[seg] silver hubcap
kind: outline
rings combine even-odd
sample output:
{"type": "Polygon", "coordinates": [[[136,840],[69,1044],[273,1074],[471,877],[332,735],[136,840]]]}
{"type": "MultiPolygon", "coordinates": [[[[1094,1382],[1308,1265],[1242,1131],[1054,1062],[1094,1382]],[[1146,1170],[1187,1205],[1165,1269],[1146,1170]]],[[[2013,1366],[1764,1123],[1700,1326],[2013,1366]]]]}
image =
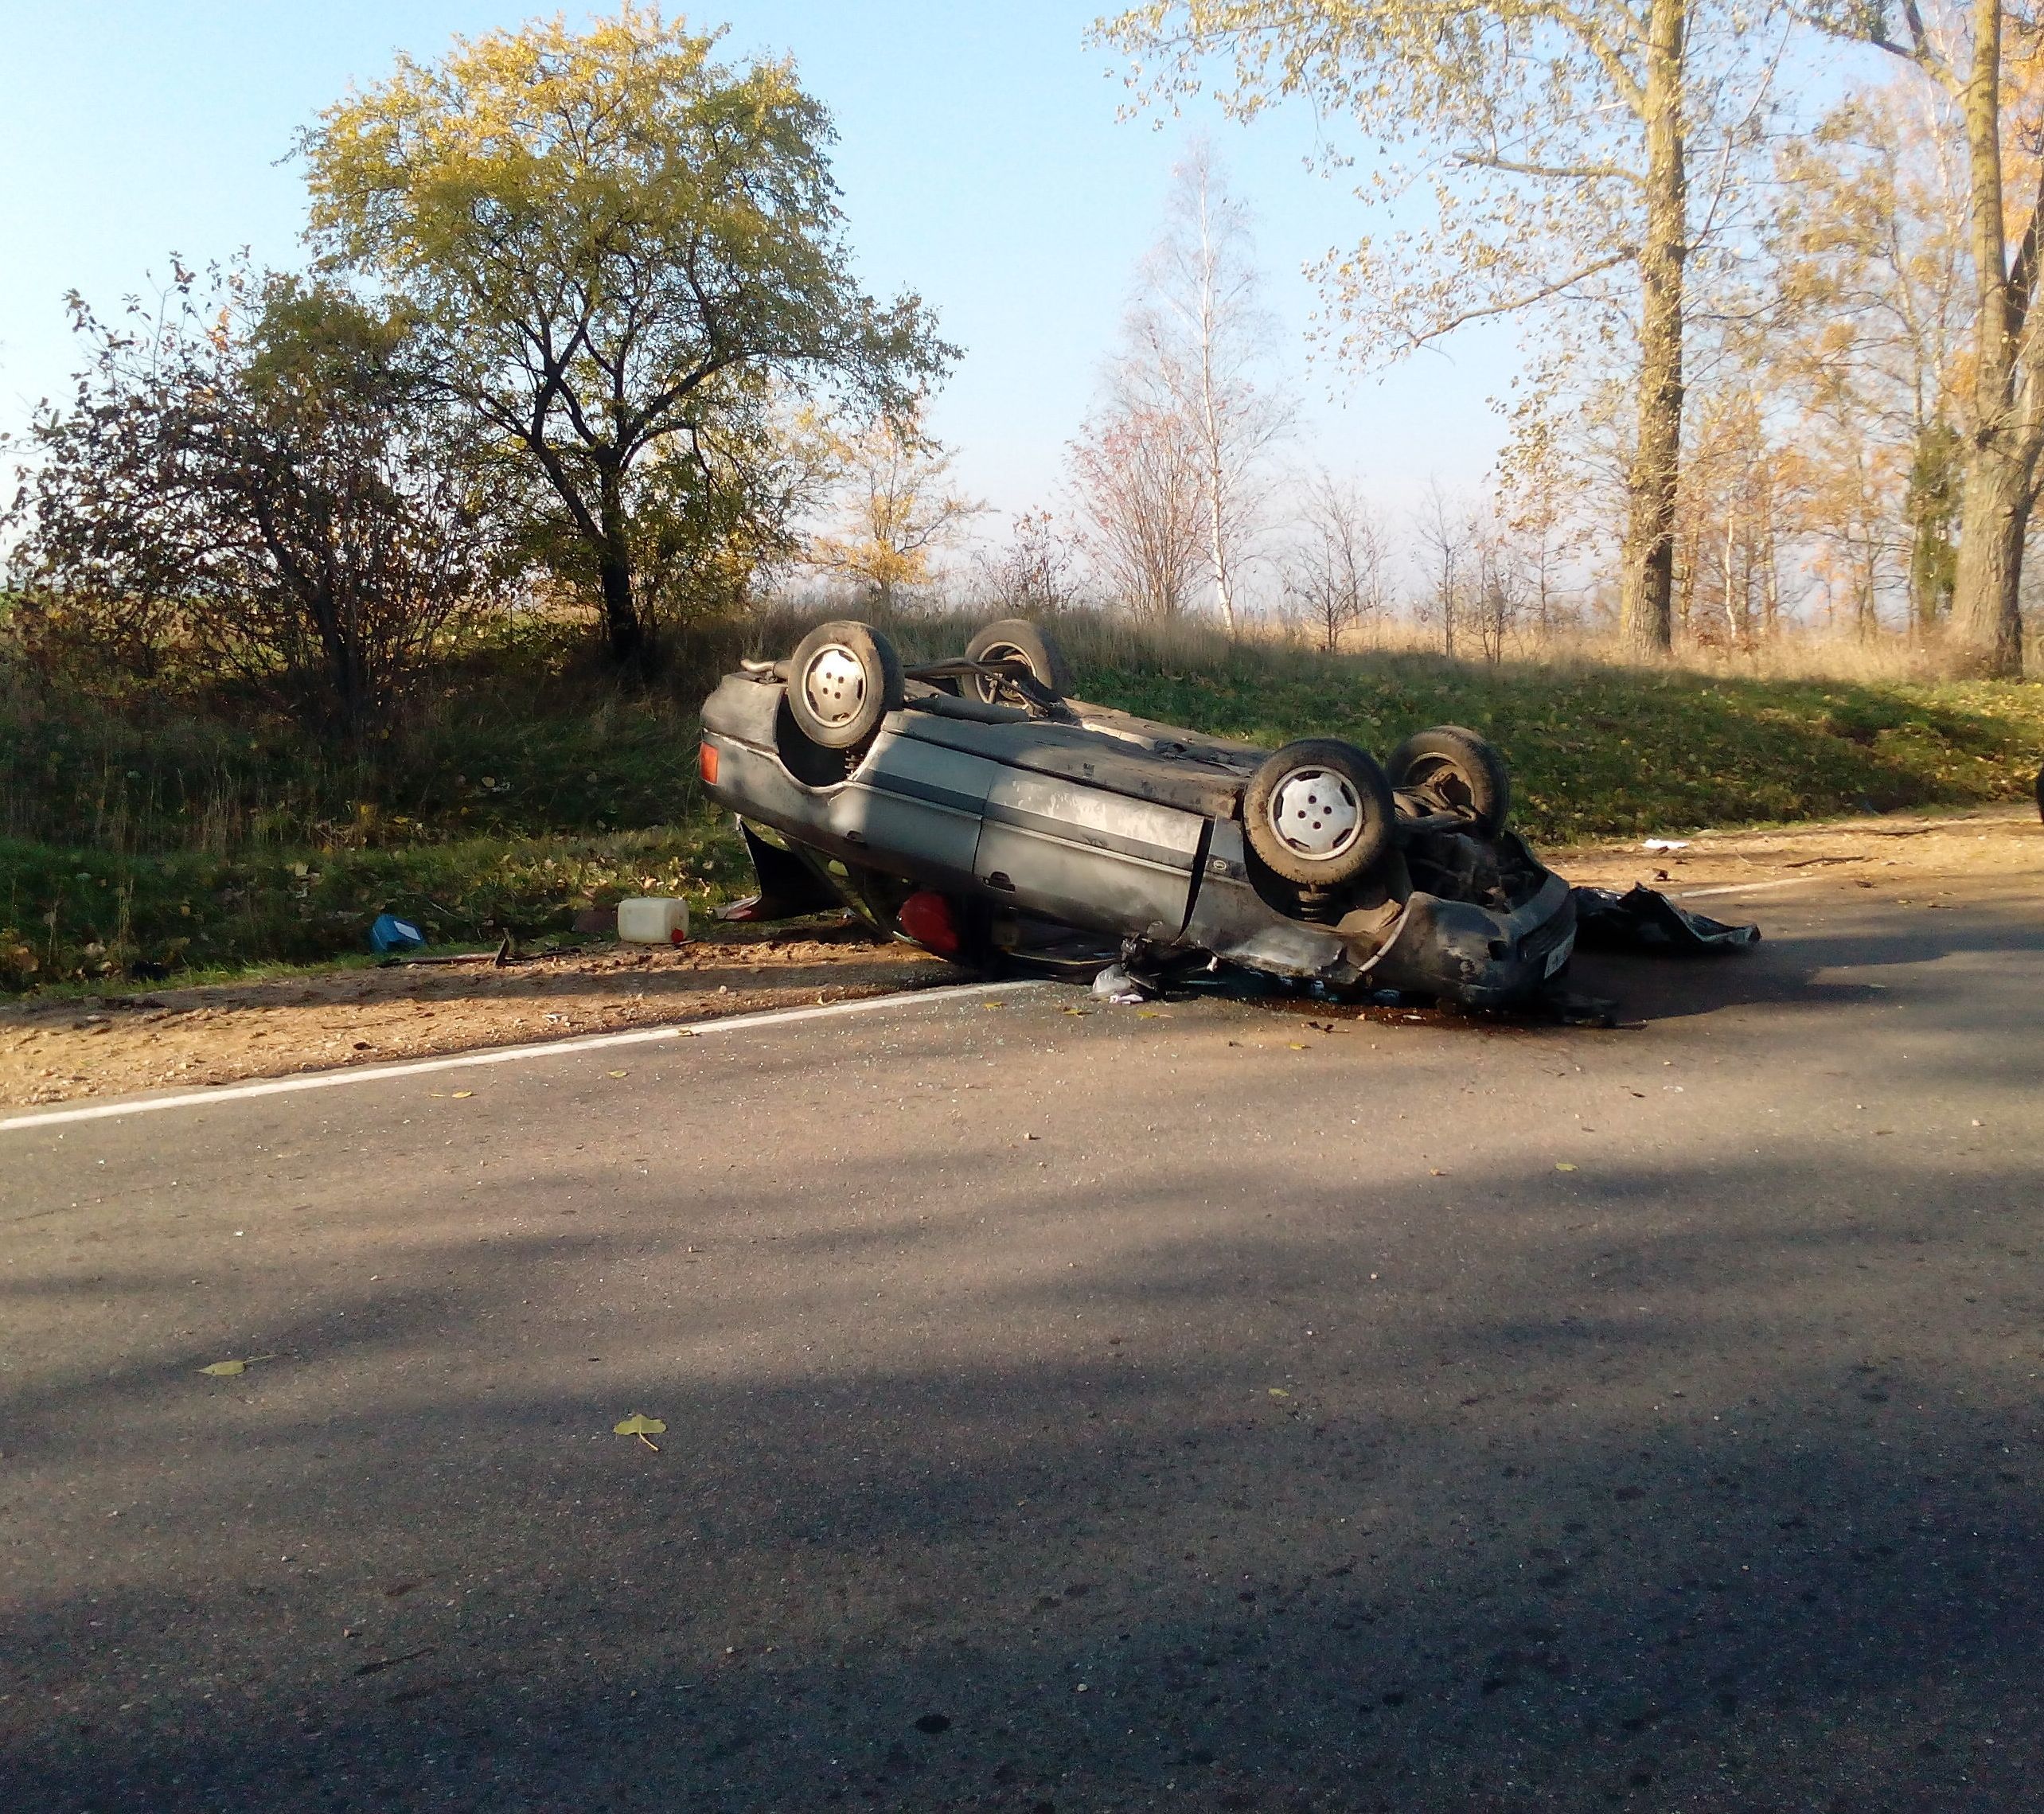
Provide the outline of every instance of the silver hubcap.
{"type": "Polygon", "coordinates": [[[841,645],[830,645],[818,651],[810,661],[802,680],[805,698],[819,722],[834,727],[848,724],[857,716],[866,699],[866,681],[864,667],[851,650],[841,645]]]}
{"type": "Polygon", "coordinates": [[[1310,768],[1293,771],[1273,791],[1269,809],[1270,825],[1278,838],[1291,851],[1309,860],[1325,860],[1337,857],[1355,844],[1360,833],[1363,816],[1356,790],[1346,778],[1326,769],[1310,768]]]}

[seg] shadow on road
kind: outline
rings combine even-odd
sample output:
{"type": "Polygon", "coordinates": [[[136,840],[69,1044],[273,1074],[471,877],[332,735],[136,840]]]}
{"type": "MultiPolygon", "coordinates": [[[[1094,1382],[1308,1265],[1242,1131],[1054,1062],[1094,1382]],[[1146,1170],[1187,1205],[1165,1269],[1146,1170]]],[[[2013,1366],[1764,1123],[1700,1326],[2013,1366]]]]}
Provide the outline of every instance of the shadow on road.
{"type": "MultiPolygon", "coordinates": [[[[1071,1209],[1055,1175],[933,1215],[946,1188],[924,1161],[849,1169],[833,1187],[871,1214],[802,1222],[766,1170],[686,1202],[696,1258],[659,1223],[423,1236],[388,1257],[388,1279],[325,1282],[246,1332],[267,1361],[237,1381],[196,1378],[180,1267],[102,1264],[90,1276],[0,1286],[9,1322],[51,1293],[85,1291],[124,1307],[125,1357],[46,1355],[6,1379],[4,1436],[17,1588],[0,1617],[0,1804],[33,1808],[977,1808],[2016,1809],[2037,1779],[2039,1512],[2034,1268],[2044,1176],[1985,1161],[1956,1200],[1942,1162],[1901,1155],[1802,1165],[1779,1152],[1756,1161],[1610,1166],[1591,1179],[1480,1160],[1443,1188],[1402,1177],[1274,1180],[1253,1162],[1199,1175],[1205,1201],[1271,1203],[1262,1233],[1219,1235],[1177,1178],[1125,1195],[1089,1266],[974,1272],[987,1209],[1023,1258],[1071,1209]],[[665,1416],[658,1453],[609,1430],[638,1408],[665,1416]]],[[[508,1180],[476,1204],[478,1227],[515,1227],[531,1199],[508,1180]]],[[[555,1183],[618,1189],[614,1165],[585,1156],[555,1183]]],[[[389,1225],[434,1214],[393,1172],[389,1225]]]]}

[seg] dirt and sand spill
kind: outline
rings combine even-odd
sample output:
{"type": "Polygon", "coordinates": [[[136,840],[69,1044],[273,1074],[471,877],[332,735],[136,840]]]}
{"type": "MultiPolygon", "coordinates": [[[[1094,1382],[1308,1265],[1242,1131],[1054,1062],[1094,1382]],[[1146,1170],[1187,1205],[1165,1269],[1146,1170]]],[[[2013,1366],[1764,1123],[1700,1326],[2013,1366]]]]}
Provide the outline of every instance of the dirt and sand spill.
{"type": "MultiPolygon", "coordinates": [[[[607,946],[498,967],[490,962],[307,973],[239,983],[12,1005],[0,1010],[0,1106],[29,1106],[406,1059],[858,997],[961,980],[953,968],[909,946],[877,943],[851,927],[779,938],[726,927],[672,951],[607,946]]],[[[1981,882],[2044,885],[2044,828],[2032,809],[2007,807],[1946,818],[1893,817],[1764,832],[1695,835],[1681,850],[1644,851],[1637,840],[1546,853],[1570,881],[1621,888],[1638,880],[1674,892],[1770,882],[1803,881],[1811,891],[1875,890],[1876,897],[1929,911],[1955,907],[1981,882]]],[[[1697,901],[1699,908],[1729,918],[1762,911],[1764,894],[1748,906],[1734,895],[1697,901]]]]}

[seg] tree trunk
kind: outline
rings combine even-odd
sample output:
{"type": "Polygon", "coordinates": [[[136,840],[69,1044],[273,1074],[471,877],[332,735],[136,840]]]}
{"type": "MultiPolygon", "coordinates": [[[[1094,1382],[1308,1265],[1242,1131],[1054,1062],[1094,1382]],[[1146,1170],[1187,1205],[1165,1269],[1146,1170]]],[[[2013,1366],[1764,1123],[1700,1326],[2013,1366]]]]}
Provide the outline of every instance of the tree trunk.
{"type": "Polygon", "coordinates": [[[1216,601],[1227,636],[1232,642],[1237,633],[1231,575],[1227,556],[1220,492],[1224,480],[1217,462],[1210,481],[1214,490],[1209,509],[1210,559],[1214,572],[1216,601]]]}
{"type": "Polygon", "coordinates": [[[2019,590],[2023,552],[2030,508],[2031,477],[2019,458],[1995,457],[2002,451],[1977,444],[1968,462],[1952,616],[1952,656],[1956,670],[1972,677],[2019,679],[2023,663],[2019,590]]]}
{"type": "Polygon", "coordinates": [[[1974,408],[1964,479],[1960,536],[1952,607],[1952,657],[1958,671],[1986,677],[2019,677],[2022,670],[2021,564],[2037,453],[2019,406],[2019,341],[2024,310],[2009,278],[2002,178],[2003,144],[1999,119],[2003,0],[1973,0],[1973,62],[1961,100],[1968,154],[1972,212],[1970,245],[1976,286],[1974,408]]]}
{"type": "Polygon", "coordinates": [[[1651,0],[1644,85],[1644,122],[1648,161],[1644,241],[1640,253],[1642,295],[1636,447],[1628,483],[1629,515],[1621,566],[1621,632],[1632,653],[1655,657],[1672,649],[1674,537],[1684,394],[1683,375],[1683,279],[1687,245],[1685,144],[1682,109],[1687,0],[1651,0]]]}
{"type": "Polygon", "coordinates": [[[637,664],[645,653],[643,627],[634,603],[631,569],[628,557],[615,556],[607,544],[600,558],[599,575],[607,649],[612,658],[621,666],[637,664]]]}
{"type": "Polygon", "coordinates": [[[643,625],[635,604],[627,520],[622,498],[622,488],[614,475],[606,472],[601,482],[600,522],[602,540],[599,551],[599,571],[607,648],[613,660],[621,666],[642,665],[647,653],[643,625]]]}

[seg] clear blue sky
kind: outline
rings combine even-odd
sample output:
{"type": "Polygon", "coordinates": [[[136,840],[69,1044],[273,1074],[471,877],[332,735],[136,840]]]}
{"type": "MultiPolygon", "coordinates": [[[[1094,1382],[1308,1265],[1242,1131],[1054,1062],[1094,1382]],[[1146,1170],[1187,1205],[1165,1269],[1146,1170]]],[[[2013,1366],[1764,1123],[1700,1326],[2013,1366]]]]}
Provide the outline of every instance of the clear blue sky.
{"type": "MultiPolygon", "coordinates": [[[[1343,186],[1303,168],[1312,130],[1303,116],[1235,127],[1207,113],[1178,123],[1117,119],[1124,92],[1107,57],[1083,41],[1097,6],[1058,0],[733,0],[688,14],[692,24],[728,23],[732,53],[791,52],[841,130],[837,167],[855,244],[873,288],[916,287],[965,355],[938,410],[937,430],[960,448],[964,482],[1004,513],[1053,501],[1064,447],[1082,415],[1125,301],[1134,262],[1157,232],[1170,166],[1201,119],[1236,188],[1255,208],[1270,295],[1307,403],[1300,453],[1356,475],[1391,509],[1402,509],[1432,474],[1457,487],[1480,482],[1500,433],[1484,400],[1505,388],[1516,359],[1501,333],[1402,369],[1383,383],[1305,358],[1304,331],[1315,298],[1301,266],[1363,230],[1362,210],[1343,186]]],[[[398,49],[430,59],[451,39],[552,10],[474,0],[0,0],[0,428],[19,427],[37,397],[60,394],[74,358],[60,300],[74,287],[105,310],[164,267],[169,251],[201,262],[248,247],[259,261],[284,264],[296,257],[302,191],[287,154],[293,131],[349,84],[380,80],[398,49]]]]}

